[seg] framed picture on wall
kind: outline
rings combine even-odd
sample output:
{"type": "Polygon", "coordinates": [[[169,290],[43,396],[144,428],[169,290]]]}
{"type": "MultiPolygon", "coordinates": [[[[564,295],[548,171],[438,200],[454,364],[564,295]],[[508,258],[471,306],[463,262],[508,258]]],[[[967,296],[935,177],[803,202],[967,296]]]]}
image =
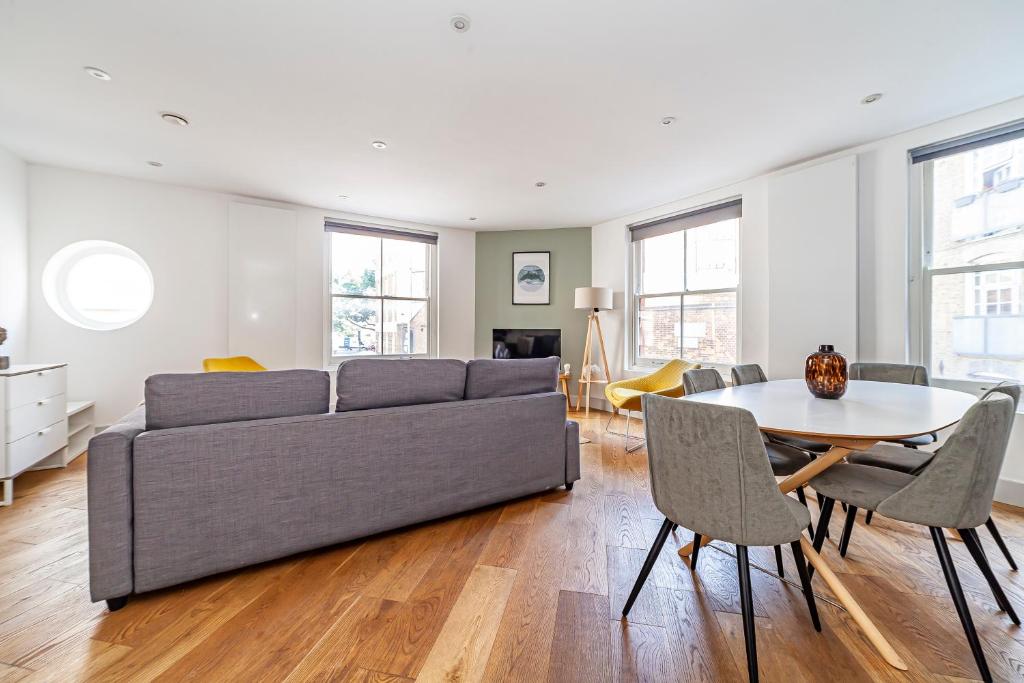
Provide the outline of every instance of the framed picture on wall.
{"type": "Polygon", "coordinates": [[[513,252],[513,305],[550,305],[550,251],[540,252],[513,252]]]}

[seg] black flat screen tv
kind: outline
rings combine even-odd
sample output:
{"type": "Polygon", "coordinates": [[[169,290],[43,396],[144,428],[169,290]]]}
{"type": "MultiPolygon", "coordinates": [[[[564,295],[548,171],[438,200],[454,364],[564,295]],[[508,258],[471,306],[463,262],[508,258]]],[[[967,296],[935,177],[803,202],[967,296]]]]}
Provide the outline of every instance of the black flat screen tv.
{"type": "Polygon", "coordinates": [[[531,358],[542,358],[561,355],[560,342],[561,333],[560,329],[492,329],[492,357],[498,359],[531,358]]]}

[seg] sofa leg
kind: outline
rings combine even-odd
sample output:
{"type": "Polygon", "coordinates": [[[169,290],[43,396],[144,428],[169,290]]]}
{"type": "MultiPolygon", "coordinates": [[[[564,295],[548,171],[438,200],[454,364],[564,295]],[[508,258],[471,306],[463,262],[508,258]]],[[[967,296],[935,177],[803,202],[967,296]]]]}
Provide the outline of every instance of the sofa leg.
{"type": "Polygon", "coordinates": [[[570,492],[573,488],[574,484],[574,482],[567,482],[565,485],[565,490],[570,492]]]}
{"type": "Polygon", "coordinates": [[[123,608],[127,604],[128,598],[127,596],[121,596],[123,597],[114,598],[106,600],[107,607],[110,612],[114,612],[119,610],[123,608]]]}

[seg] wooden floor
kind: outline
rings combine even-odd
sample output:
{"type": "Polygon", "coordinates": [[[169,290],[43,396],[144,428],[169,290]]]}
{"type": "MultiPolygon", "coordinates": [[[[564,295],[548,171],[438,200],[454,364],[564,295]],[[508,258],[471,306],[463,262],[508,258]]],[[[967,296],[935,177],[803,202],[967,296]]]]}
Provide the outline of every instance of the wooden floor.
{"type": "MultiPolygon", "coordinates": [[[[628,622],[618,619],[621,607],[661,521],[650,497],[645,451],[625,454],[620,437],[602,435],[603,413],[580,421],[592,443],[582,446],[583,478],[570,494],[561,490],[134,598],[114,615],[88,599],[84,457],[66,470],[28,473],[17,480],[15,506],[0,511],[0,681],[152,680],[550,681],[653,681],[744,680],[745,663],[734,559],[714,547],[703,550],[698,573],[693,575],[674,551],[691,538],[681,529],[669,541],[628,622]]],[[[835,550],[843,516],[837,511],[824,554],[913,670],[905,674],[890,668],[872,651],[845,613],[819,600],[823,633],[814,633],[799,591],[757,570],[753,581],[762,681],[960,680],[978,677],[926,531],[877,517],[869,528],[859,521],[845,562],[835,550]]],[[[996,679],[1024,679],[1024,633],[1001,614],[961,543],[950,543],[996,679]]],[[[985,532],[981,532],[997,574],[1018,609],[1024,612],[1024,578],[1010,571],[985,532]]],[[[1024,511],[1001,507],[994,513],[1019,561],[1024,561],[1024,511]]],[[[774,567],[771,549],[751,550],[753,562],[774,567]]],[[[787,576],[796,576],[787,552],[787,576]]],[[[817,577],[815,589],[829,596],[817,577]]]]}

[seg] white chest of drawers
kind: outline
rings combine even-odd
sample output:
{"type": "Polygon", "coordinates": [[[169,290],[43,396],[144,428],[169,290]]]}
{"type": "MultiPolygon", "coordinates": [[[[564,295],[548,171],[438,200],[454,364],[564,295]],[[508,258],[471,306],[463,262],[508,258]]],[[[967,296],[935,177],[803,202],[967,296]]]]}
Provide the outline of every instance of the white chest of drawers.
{"type": "Polygon", "coordinates": [[[13,477],[66,447],[68,424],[66,394],[66,364],[46,364],[41,365],[15,365],[0,371],[0,456],[0,480],[3,486],[3,496],[0,505],[10,505],[13,498],[13,477]]]}

